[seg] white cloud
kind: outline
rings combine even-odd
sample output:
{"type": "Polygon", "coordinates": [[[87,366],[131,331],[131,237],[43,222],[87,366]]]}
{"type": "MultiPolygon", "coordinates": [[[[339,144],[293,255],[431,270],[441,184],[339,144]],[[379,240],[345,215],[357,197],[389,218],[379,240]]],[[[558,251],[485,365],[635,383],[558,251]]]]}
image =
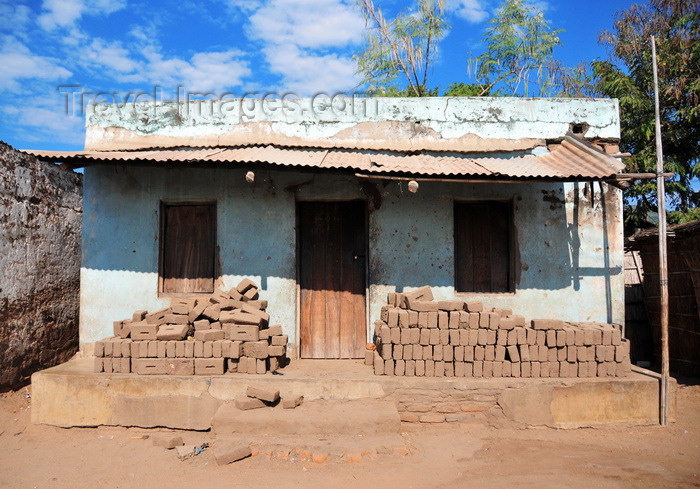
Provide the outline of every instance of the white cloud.
{"type": "Polygon", "coordinates": [[[479,23],[485,20],[490,15],[483,0],[457,0],[453,7],[455,14],[472,23],[479,23]]]}
{"type": "MultiPolygon", "coordinates": [[[[348,48],[360,42],[365,24],[357,6],[351,0],[269,0],[258,5],[250,17],[250,24],[247,30],[250,38],[263,42],[262,50],[271,72],[282,77],[280,89],[293,91],[300,95],[312,95],[319,91],[331,93],[352,88],[357,84],[354,62],[348,52],[348,48]]],[[[237,4],[239,0],[228,0],[233,4],[237,4]]],[[[243,8],[251,10],[249,5],[243,8]]]]}
{"type": "Polygon", "coordinates": [[[28,47],[12,36],[3,36],[2,41],[2,47],[0,51],[0,86],[9,91],[14,92],[21,90],[20,80],[37,79],[48,81],[58,80],[68,78],[72,73],[60,65],[56,59],[37,55],[31,52],[28,47]]]}
{"type": "Polygon", "coordinates": [[[96,38],[86,47],[80,50],[80,57],[91,64],[98,64],[119,73],[129,73],[133,72],[139,68],[139,63],[130,58],[131,53],[118,42],[108,43],[100,38],[96,38]]]}
{"type": "Polygon", "coordinates": [[[70,27],[85,14],[94,15],[107,15],[126,7],[126,0],[44,0],[42,7],[43,12],[38,18],[38,22],[45,30],[49,31],[59,27],[70,27]]]}
{"type": "Polygon", "coordinates": [[[338,91],[349,90],[355,87],[359,81],[355,74],[355,64],[351,58],[334,53],[330,54],[317,54],[307,51],[301,50],[295,46],[290,45],[286,46],[269,46],[264,49],[265,56],[274,72],[283,75],[284,81],[283,90],[293,92],[300,96],[309,96],[321,92],[332,94],[338,91]]]}
{"type": "Polygon", "coordinates": [[[259,9],[250,17],[251,27],[251,33],[253,37],[275,44],[294,44],[303,48],[343,47],[350,43],[359,42],[364,28],[364,21],[354,6],[341,1],[329,0],[273,0],[259,9]]]}
{"type": "Polygon", "coordinates": [[[22,32],[28,23],[30,18],[31,11],[28,6],[17,3],[12,3],[2,0],[0,3],[0,30],[18,33],[22,32]]]}
{"type": "Polygon", "coordinates": [[[20,104],[0,106],[0,113],[3,119],[11,119],[13,129],[17,137],[27,141],[52,141],[67,144],[84,144],[84,119],[79,116],[66,113],[64,101],[58,98],[47,98],[27,97],[22,99],[20,104]]]}

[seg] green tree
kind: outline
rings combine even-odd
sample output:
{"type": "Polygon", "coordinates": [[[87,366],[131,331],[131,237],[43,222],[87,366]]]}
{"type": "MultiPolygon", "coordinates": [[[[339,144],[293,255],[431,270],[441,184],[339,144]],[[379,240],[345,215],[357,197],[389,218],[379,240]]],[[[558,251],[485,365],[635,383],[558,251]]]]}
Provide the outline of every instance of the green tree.
{"type": "MultiPolygon", "coordinates": [[[[637,4],[616,13],[613,32],[603,31],[599,40],[611,50],[611,60],[593,62],[593,70],[598,79],[599,90],[605,95],[619,99],[621,116],[621,149],[633,155],[625,161],[629,172],[656,172],[654,102],[650,35],[656,36],[659,79],[659,90],[665,170],[676,175],[666,185],[670,205],[669,222],[680,222],[698,215],[696,208],[700,202],[700,192],[694,189],[700,184],[697,164],[700,153],[700,43],[698,38],[700,22],[700,0],[650,0],[648,4],[637,4]]],[[[636,181],[626,192],[626,222],[629,227],[637,227],[645,221],[649,212],[657,210],[656,181],[636,181]]]]}
{"type": "Polygon", "coordinates": [[[364,15],[367,27],[364,38],[364,51],[354,56],[357,66],[357,71],[363,78],[361,84],[367,84],[369,94],[389,96],[422,96],[437,95],[437,89],[428,89],[428,76],[438,55],[438,44],[449,27],[444,18],[444,0],[418,0],[415,9],[400,14],[391,22],[387,21],[380,8],[376,7],[373,0],[357,0],[364,15]],[[398,78],[402,78],[406,85],[405,89],[398,89],[398,78]]]}
{"type": "Polygon", "coordinates": [[[476,67],[476,80],[484,87],[481,94],[486,94],[495,89],[495,94],[502,95],[544,96],[549,94],[555,84],[556,76],[561,76],[562,68],[552,57],[553,49],[561,44],[558,34],[562,32],[551,28],[541,9],[524,4],[524,0],[506,0],[497,10],[495,16],[490,20],[484,36],[485,52],[473,60],[476,67]]]}

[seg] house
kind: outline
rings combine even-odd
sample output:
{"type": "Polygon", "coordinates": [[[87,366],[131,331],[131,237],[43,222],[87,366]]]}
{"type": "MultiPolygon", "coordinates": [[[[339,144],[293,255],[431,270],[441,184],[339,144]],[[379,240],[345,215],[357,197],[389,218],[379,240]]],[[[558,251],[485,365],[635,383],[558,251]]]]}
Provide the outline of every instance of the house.
{"type": "Polygon", "coordinates": [[[293,358],[361,358],[388,294],[430,285],[437,298],[469,298],[532,317],[623,324],[624,302],[622,192],[617,186],[623,166],[615,156],[620,133],[617,100],[604,99],[446,98],[347,98],[276,99],[251,97],[238,100],[90,106],[84,152],[32,152],[42,159],[60,162],[67,168],[84,168],[84,214],[80,314],[80,344],[89,354],[91,344],[112,334],[112,321],[129,317],[135,309],[155,310],[167,306],[169,298],[206,294],[249,277],[261,285],[260,298],[269,302],[270,324],[281,324],[289,339],[293,358]]]}

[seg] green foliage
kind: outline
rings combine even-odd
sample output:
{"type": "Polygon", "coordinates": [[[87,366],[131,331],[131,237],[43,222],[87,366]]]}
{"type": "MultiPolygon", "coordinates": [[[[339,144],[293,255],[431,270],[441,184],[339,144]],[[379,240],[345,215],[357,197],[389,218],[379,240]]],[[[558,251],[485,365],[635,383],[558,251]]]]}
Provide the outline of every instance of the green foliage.
{"type": "MultiPolygon", "coordinates": [[[[690,216],[697,216],[696,208],[700,202],[700,193],[692,188],[700,183],[697,163],[700,155],[700,43],[698,38],[700,23],[700,0],[652,0],[646,5],[634,4],[627,10],[617,12],[613,32],[601,32],[600,41],[611,49],[611,60],[592,63],[594,73],[598,78],[598,88],[602,94],[619,99],[621,116],[621,149],[634,155],[625,160],[628,172],[656,172],[656,162],[653,82],[650,37],[656,35],[664,160],[664,170],[676,174],[666,185],[670,207],[677,209],[668,215],[668,220],[680,222],[690,216]]],[[[626,222],[628,226],[637,226],[645,221],[650,211],[657,211],[656,181],[636,181],[625,193],[628,202],[636,204],[626,207],[626,222]]]]}
{"type": "Polygon", "coordinates": [[[438,54],[438,43],[449,27],[444,19],[444,0],[417,0],[417,5],[413,10],[399,14],[391,23],[386,20],[381,9],[375,6],[372,0],[358,0],[368,28],[364,37],[364,51],[354,56],[357,66],[357,71],[363,78],[362,84],[367,84],[367,91],[372,95],[388,96],[392,94],[399,96],[427,96],[433,93],[437,95],[437,89],[430,90],[427,86],[429,73],[438,54]],[[397,88],[398,78],[403,78],[407,88],[403,90],[397,88]]]}
{"type": "Polygon", "coordinates": [[[550,94],[553,88],[558,65],[552,58],[553,49],[561,44],[558,34],[562,32],[551,28],[542,11],[533,6],[525,5],[524,0],[506,0],[497,10],[494,18],[490,20],[483,41],[486,46],[485,52],[476,58],[476,79],[490,90],[495,87],[498,95],[544,96],[550,94]]]}
{"type": "Polygon", "coordinates": [[[443,96],[462,96],[466,97],[489,96],[489,89],[485,85],[479,84],[467,84],[460,82],[450,84],[447,89],[443,94],[443,96]]]}

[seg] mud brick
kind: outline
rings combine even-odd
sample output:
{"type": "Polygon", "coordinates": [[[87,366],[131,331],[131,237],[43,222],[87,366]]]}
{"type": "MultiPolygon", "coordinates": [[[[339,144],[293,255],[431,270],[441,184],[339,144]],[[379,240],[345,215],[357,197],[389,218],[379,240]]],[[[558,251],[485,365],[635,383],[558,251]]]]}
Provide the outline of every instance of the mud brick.
{"type": "Polygon", "coordinates": [[[125,358],[131,357],[131,345],[132,341],[129,339],[122,339],[119,345],[120,351],[120,355],[118,356],[125,358]]]}
{"type": "Polygon", "coordinates": [[[484,360],[490,361],[494,361],[495,359],[495,346],[491,345],[484,347],[484,360]]]}
{"type": "Polygon", "coordinates": [[[602,325],[602,342],[601,344],[606,346],[611,345],[612,345],[612,335],[613,329],[611,328],[607,325],[602,325]]]}
{"type": "Polygon", "coordinates": [[[221,323],[217,321],[210,323],[210,329],[215,330],[223,330],[222,323],[221,323]]]}
{"type": "Polygon", "coordinates": [[[411,328],[409,329],[410,333],[410,344],[419,344],[420,342],[420,330],[416,328],[411,328]]]}
{"type": "Polygon", "coordinates": [[[548,355],[549,349],[545,346],[541,346],[535,345],[538,349],[538,361],[541,362],[547,362],[548,360],[548,355]]]}
{"type": "Polygon", "coordinates": [[[508,359],[512,362],[519,362],[520,360],[520,355],[518,349],[516,345],[510,345],[508,346],[507,347],[508,359]]]}
{"type": "Polygon", "coordinates": [[[483,346],[478,346],[474,347],[474,360],[477,361],[483,361],[485,358],[485,347],[483,346]]]}
{"type": "Polygon", "coordinates": [[[450,362],[445,362],[444,365],[444,376],[447,377],[455,377],[454,367],[454,363],[450,362]]]}
{"type": "Polygon", "coordinates": [[[508,363],[508,364],[510,368],[509,376],[512,377],[518,378],[522,376],[522,374],[521,363],[509,362],[503,362],[505,363],[503,364],[508,363]]]}
{"type": "Polygon", "coordinates": [[[605,377],[607,376],[608,366],[609,365],[606,361],[605,363],[598,363],[597,366],[597,377],[605,377]]]}
{"type": "Polygon", "coordinates": [[[435,361],[434,374],[435,377],[444,377],[445,375],[445,362],[443,361],[435,361]]]}
{"type": "Polygon", "coordinates": [[[243,294],[249,290],[249,289],[253,288],[257,289],[259,287],[253,281],[248,278],[244,278],[239,282],[235,288],[235,289],[239,294],[243,294]]]}
{"type": "Polygon", "coordinates": [[[558,353],[560,349],[554,348],[550,348],[544,347],[547,348],[547,361],[549,362],[553,362],[558,361],[558,353]]]}
{"type": "Polygon", "coordinates": [[[221,305],[225,303],[231,299],[230,295],[225,291],[217,289],[210,295],[208,299],[211,304],[216,304],[221,305]]]}
{"type": "Polygon", "coordinates": [[[176,340],[183,340],[187,336],[188,328],[187,324],[167,324],[159,326],[157,331],[156,338],[161,341],[176,340]]]}
{"type": "Polygon", "coordinates": [[[390,376],[394,376],[395,372],[395,367],[394,360],[388,359],[389,360],[384,360],[384,375],[390,376]]]}
{"type": "MultiPolygon", "coordinates": [[[[547,346],[552,347],[556,347],[557,345],[557,338],[556,331],[554,330],[550,330],[546,331],[546,342],[547,346]]],[[[561,345],[559,346],[563,346],[565,345],[561,345]]]]}
{"type": "Polygon", "coordinates": [[[548,319],[533,319],[531,322],[532,328],[536,330],[559,330],[564,328],[564,324],[562,320],[548,319]]]}
{"type": "Polygon", "coordinates": [[[156,346],[156,357],[159,358],[165,358],[166,356],[167,342],[163,341],[157,341],[155,342],[156,346]]]}
{"type": "Polygon", "coordinates": [[[444,349],[442,345],[437,345],[433,347],[433,354],[432,359],[436,361],[443,361],[444,359],[443,354],[444,356],[444,349]]]}
{"type": "Polygon", "coordinates": [[[169,324],[177,324],[186,325],[190,322],[187,315],[172,314],[166,314],[163,320],[164,323],[169,324]]]}
{"type": "Polygon", "coordinates": [[[458,311],[464,309],[464,301],[460,300],[445,300],[441,301],[438,301],[438,308],[443,311],[458,311]]]}
{"type": "Polygon", "coordinates": [[[388,312],[390,308],[387,306],[382,306],[380,314],[380,320],[385,323],[389,322],[388,321],[388,312]]]}
{"type": "Polygon", "coordinates": [[[509,330],[515,328],[515,320],[513,317],[507,316],[505,317],[501,317],[498,323],[498,329],[509,330]]]}
{"type": "Polygon", "coordinates": [[[428,313],[426,312],[419,312],[418,315],[418,327],[421,328],[428,328],[428,313]]]}
{"type": "Polygon", "coordinates": [[[470,329],[468,332],[468,345],[470,346],[474,346],[478,344],[479,334],[479,330],[477,329],[470,329]]]}
{"type": "Polygon", "coordinates": [[[561,347],[566,346],[566,331],[562,330],[558,330],[554,331],[549,329],[548,333],[553,332],[555,333],[556,341],[556,346],[561,347]]]}
{"type": "Polygon", "coordinates": [[[511,315],[515,322],[515,327],[525,327],[527,326],[527,322],[524,316],[518,315],[511,315]]]}
{"type": "Polygon", "coordinates": [[[395,375],[398,376],[404,376],[405,374],[405,361],[403,360],[396,360],[395,363],[395,375]]]}
{"type": "Polygon", "coordinates": [[[420,345],[413,345],[412,358],[415,360],[423,360],[423,347],[420,345]]]}
{"type": "Polygon", "coordinates": [[[586,351],[585,347],[567,347],[567,356],[566,360],[571,363],[576,362],[580,354],[582,359],[586,357],[586,351]]]}
{"type": "Polygon", "coordinates": [[[129,373],[129,369],[125,372],[122,371],[122,358],[112,358],[112,373],[129,373]]]}
{"type": "Polygon", "coordinates": [[[615,356],[614,361],[618,363],[622,362],[624,360],[626,351],[625,352],[625,348],[622,343],[621,345],[615,346],[614,348],[615,352],[615,356]]]}
{"type": "Polygon", "coordinates": [[[612,335],[611,340],[611,344],[614,346],[619,346],[621,343],[622,339],[621,335],[621,331],[617,329],[613,329],[611,333],[612,335]]]}
{"type": "Polygon", "coordinates": [[[595,361],[595,351],[596,345],[586,346],[586,352],[587,360],[588,362],[595,361]]]}
{"type": "Polygon", "coordinates": [[[195,360],[190,358],[191,359],[181,358],[166,358],[165,361],[168,376],[169,375],[194,375],[195,371],[195,360]]]}
{"type": "Polygon", "coordinates": [[[242,294],[241,300],[246,301],[253,301],[259,298],[259,290],[256,288],[252,288],[247,290],[244,294],[242,294]]]}
{"type": "Polygon", "coordinates": [[[544,331],[536,331],[536,344],[542,346],[546,346],[546,332],[544,331]]]}
{"type": "Polygon", "coordinates": [[[477,344],[480,345],[486,345],[487,343],[487,330],[485,329],[481,329],[481,328],[476,331],[478,331],[477,344]]]}
{"type": "Polygon", "coordinates": [[[251,386],[247,386],[246,395],[251,398],[259,399],[267,403],[277,403],[280,399],[280,395],[279,390],[272,389],[268,388],[260,388],[251,386]]]}
{"type": "Polygon", "coordinates": [[[243,344],[243,347],[245,356],[260,359],[266,358],[268,355],[268,343],[265,341],[257,341],[253,342],[247,342],[243,344]]]}
{"type": "Polygon", "coordinates": [[[464,362],[464,357],[465,347],[463,346],[455,346],[453,347],[453,351],[454,361],[457,362],[464,362]]]}
{"type": "Polygon", "coordinates": [[[452,315],[455,314],[457,315],[458,326],[458,329],[468,329],[469,327],[469,322],[470,314],[463,310],[462,311],[458,311],[454,312],[451,313],[451,321],[452,319],[452,315]]]}
{"type": "Polygon", "coordinates": [[[158,356],[158,346],[159,342],[155,340],[150,340],[146,342],[147,344],[147,355],[145,355],[149,358],[157,358],[158,356]]]}
{"type": "Polygon", "coordinates": [[[146,323],[151,324],[163,324],[165,316],[172,313],[171,308],[166,308],[147,315],[146,315],[145,319],[146,323]]]}
{"type": "Polygon", "coordinates": [[[414,361],[414,372],[415,376],[421,377],[425,376],[425,362],[421,360],[418,360],[414,361]]]}
{"type": "Polygon", "coordinates": [[[428,328],[435,329],[438,327],[438,315],[437,311],[432,311],[434,312],[428,312],[428,328]]]}
{"type": "Polygon", "coordinates": [[[237,372],[240,373],[247,373],[248,367],[248,361],[247,357],[242,356],[238,358],[237,372]]]}
{"type": "Polygon", "coordinates": [[[500,320],[501,320],[501,316],[499,313],[495,312],[490,312],[488,313],[489,321],[488,329],[495,330],[499,328],[500,320]]]}
{"type": "Polygon", "coordinates": [[[222,330],[207,329],[209,330],[203,330],[195,331],[194,337],[196,341],[210,341],[223,340],[225,337],[225,332],[222,330]]]}
{"type": "Polygon", "coordinates": [[[373,353],[373,360],[374,374],[377,375],[384,375],[384,361],[381,357],[377,351],[376,351],[374,352],[373,353]]]}
{"type": "Polygon", "coordinates": [[[602,345],[599,345],[595,346],[595,361],[600,362],[606,361],[605,360],[605,347],[602,345]]]}
{"type": "Polygon", "coordinates": [[[549,362],[540,362],[540,366],[539,377],[542,378],[548,378],[549,376],[549,362]]]}
{"type": "Polygon", "coordinates": [[[413,291],[404,293],[405,300],[412,300],[433,301],[434,297],[432,293],[432,290],[430,286],[423,286],[413,291]]]}
{"type": "Polygon", "coordinates": [[[613,362],[615,357],[615,347],[611,345],[607,345],[606,347],[605,345],[605,362],[613,362]]]}
{"type": "Polygon", "coordinates": [[[439,330],[440,342],[441,345],[448,345],[449,343],[450,336],[449,335],[449,330],[439,330]]]}
{"type": "Polygon", "coordinates": [[[495,361],[501,362],[505,361],[506,350],[505,346],[498,345],[494,347],[494,357],[495,361]]]}
{"type": "Polygon", "coordinates": [[[171,309],[173,314],[183,315],[188,316],[190,312],[194,307],[194,301],[171,301],[171,309]]]}
{"type": "Polygon", "coordinates": [[[193,341],[185,341],[184,344],[184,357],[189,358],[195,357],[194,356],[194,346],[195,342],[193,341]]]}
{"type": "Polygon", "coordinates": [[[571,327],[566,327],[564,328],[565,336],[565,345],[574,345],[575,343],[575,329],[571,327]]]}
{"type": "Polygon", "coordinates": [[[390,358],[394,359],[395,360],[403,359],[403,355],[404,345],[399,344],[397,345],[392,345],[391,350],[391,354],[390,358]]]}
{"type": "Polygon", "coordinates": [[[507,342],[508,332],[509,331],[500,329],[497,331],[497,335],[496,344],[499,345],[503,346],[507,345],[507,342]]]}
{"type": "Polygon", "coordinates": [[[484,329],[488,329],[489,325],[490,317],[488,312],[483,312],[479,313],[479,328],[484,329]]]}
{"type": "Polygon", "coordinates": [[[582,343],[586,346],[590,346],[594,344],[594,332],[593,330],[589,328],[585,328],[584,330],[583,328],[584,339],[584,343],[582,343]]]}
{"type": "Polygon", "coordinates": [[[429,342],[430,345],[438,345],[440,342],[440,334],[439,330],[435,329],[430,329],[429,342]]]}
{"type": "Polygon", "coordinates": [[[445,311],[439,311],[438,314],[438,328],[441,329],[448,329],[449,327],[449,314],[445,311]]]}
{"type": "Polygon", "coordinates": [[[259,330],[257,326],[253,325],[241,325],[227,324],[224,330],[226,339],[229,339],[235,341],[259,341],[259,330]]]}
{"type": "Polygon", "coordinates": [[[419,319],[419,313],[416,311],[409,310],[407,311],[408,317],[408,321],[409,327],[418,327],[419,319]]]}
{"type": "Polygon", "coordinates": [[[467,346],[469,343],[469,330],[460,330],[459,333],[460,337],[459,340],[459,344],[462,346],[467,346]]]}
{"type": "Polygon", "coordinates": [[[212,342],[212,354],[211,356],[215,358],[219,358],[223,357],[222,352],[222,348],[223,340],[216,340],[212,342]]]}
{"type": "Polygon", "coordinates": [[[386,321],[389,327],[398,327],[399,325],[399,315],[398,313],[399,309],[395,308],[389,308],[387,312],[387,319],[386,321]]]}
{"type": "Polygon", "coordinates": [[[503,363],[501,362],[497,362],[493,361],[492,364],[492,376],[495,377],[503,377],[503,363]]]}
{"type": "Polygon", "coordinates": [[[518,336],[516,328],[508,331],[508,334],[506,343],[508,346],[517,344],[517,340],[518,336]]]}
{"type": "Polygon", "coordinates": [[[176,349],[177,341],[171,340],[166,342],[165,341],[166,347],[165,357],[170,358],[175,358],[176,356],[176,349]]]}
{"type": "Polygon", "coordinates": [[[132,322],[141,322],[145,320],[148,313],[146,310],[138,310],[133,313],[132,318],[132,322]]]}
{"type": "Polygon", "coordinates": [[[401,342],[401,329],[397,327],[395,328],[389,328],[389,340],[384,342],[387,343],[400,344],[401,342]]]}
{"type": "Polygon", "coordinates": [[[96,373],[100,373],[104,372],[104,358],[102,357],[96,357],[94,358],[93,367],[93,372],[96,373]]]}
{"type": "Polygon", "coordinates": [[[438,311],[438,303],[430,301],[412,299],[406,298],[406,302],[408,309],[419,312],[434,312],[438,311]]]}
{"type": "Polygon", "coordinates": [[[241,358],[240,357],[242,353],[242,344],[244,344],[240,341],[231,341],[228,351],[227,357],[235,359],[241,358]]]}
{"type": "Polygon", "coordinates": [[[379,352],[383,360],[388,360],[392,359],[393,355],[393,349],[394,345],[392,344],[385,343],[379,345],[379,352]]]}
{"type": "Polygon", "coordinates": [[[204,313],[205,309],[211,305],[208,301],[202,300],[198,300],[196,304],[188,314],[188,319],[191,324],[204,313]]]}
{"type": "Polygon", "coordinates": [[[138,353],[134,355],[133,346],[132,349],[132,357],[141,358],[148,358],[148,345],[149,341],[136,341],[132,343],[138,349],[138,353]]]}
{"type": "Polygon", "coordinates": [[[461,377],[459,378],[465,377],[466,371],[466,364],[462,361],[456,361],[453,365],[454,377],[461,377]]]}
{"type": "Polygon", "coordinates": [[[410,327],[408,310],[401,309],[397,309],[398,313],[398,326],[402,328],[406,328],[410,327]]]}
{"type": "Polygon", "coordinates": [[[134,358],[132,364],[132,370],[139,375],[166,375],[168,371],[166,359],[150,358],[134,358]]]}
{"type": "Polygon", "coordinates": [[[194,358],[194,375],[224,375],[224,358],[194,358]]]}
{"type": "Polygon", "coordinates": [[[520,345],[527,344],[527,333],[526,328],[517,327],[512,330],[517,332],[517,342],[516,344],[520,345]]]}
{"type": "Polygon", "coordinates": [[[466,364],[466,369],[465,376],[470,377],[474,377],[478,378],[483,377],[483,361],[476,361],[474,362],[466,364]],[[470,369],[471,371],[471,375],[469,375],[470,369]]]}
{"type": "Polygon", "coordinates": [[[213,357],[213,341],[203,341],[203,352],[202,357],[205,358],[209,358],[213,357]]]}
{"type": "Polygon", "coordinates": [[[400,344],[403,345],[411,344],[411,330],[408,328],[399,328],[400,330],[400,344]]]}
{"type": "Polygon", "coordinates": [[[464,309],[468,312],[473,313],[478,313],[483,311],[483,303],[476,301],[466,301],[464,305],[464,309]]]}
{"type": "Polygon", "coordinates": [[[198,340],[193,342],[194,344],[194,357],[199,358],[203,358],[204,354],[204,342],[198,340]]]}
{"type": "MultiPolygon", "coordinates": [[[[284,335],[283,334],[283,329],[281,325],[274,325],[267,328],[268,333],[269,337],[278,336],[284,335]]],[[[286,345],[286,340],[285,343],[286,345]]]]}
{"type": "Polygon", "coordinates": [[[130,335],[130,325],[132,321],[128,320],[123,320],[119,321],[113,321],[113,331],[115,336],[122,338],[128,338],[130,335]]]}
{"type": "Polygon", "coordinates": [[[529,353],[529,349],[528,345],[519,345],[519,349],[520,359],[521,362],[529,362],[531,359],[529,353]]]}
{"type": "Polygon", "coordinates": [[[211,322],[207,319],[200,319],[202,320],[197,320],[193,323],[195,331],[199,331],[212,329],[211,328],[211,322]]]}
{"type": "Polygon", "coordinates": [[[138,323],[132,323],[130,328],[131,338],[134,340],[153,340],[157,339],[158,325],[156,324],[148,324],[142,322],[138,323]]]}
{"type": "Polygon", "coordinates": [[[106,373],[113,373],[113,363],[114,359],[110,357],[105,357],[101,360],[103,360],[103,372],[106,373]]]}
{"type": "Polygon", "coordinates": [[[232,312],[231,318],[235,324],[242,325],[254,325],[259,327],[267,323],[263,318],[247,312],[240,310],[236,310],[232,312]]]}
{"type": "Polygon", "coordinates": [[[495,330],[488,330],[487,333],[487,345],[495,345],[497,341],[497,331],[495,330]]]}
{"type": "Polygon", "coordinates": [[[426,345],[430,344],[430,330],[425,328],[420,328],[422,329],[418,329],[419,333],[419,344],[422,345],[426,345]]]}
{"type": "Polygon", "coordinates": [[[423,346],[423,360],[432,360],[433,358],[433,346],[427,345],[429,346],[423,346]]]}
{"type": "Polygon", "coordinates": [[[453,362],[454,360],[454,347],[447,345],[448,346],[443,346],[443,358],[445,362],[453,362]]]}
{"type": "Polygon", "coordinates": [[[396,299],[396,295],[398,295],[394,292],[389,292],[387,295],[387,302],[389,306],[397,307],[396,299]]]}
{"type": "MultiPolygon", "coordinates": [[[[527,345],[526,347],[528,350],[528,361],[538,361],[539,357],[539,347],[535,345],[527,345]]],[[[522,353],[521,356],[522,358],[522,353]]]]}
{"type": "Polygon", "coordinates": [[[96,341],[94,345],[94,356],[97,357],[104,357],[105,355],[105,345],[103,341],[96,341]]]}
{"type": "Polygon", "coordinates": [[[405,373],[406,377],[415,377],[416,375],[416,362],[413,360],[406,360],[405,373]]]}
{"type": "Polygon", "coordinates": [[[582,329],[578,328],[575,329],[574,341],[574,345],[577,346],[583,346],[584,342],[584,333],[582,329]]]}
{"type": "Polygon", "coordinates": [[[534,330],[530,328],[525,328],[526,334],[526,343],[529,345],[536,345],[536,340],[537,332],[534,330]]]}
{"type": "Polygon", "coordinates": [[[530,365],[530,377],[535,378],[539,378],[540,376],[541,363],[539,362],[531,362],[530,365]]]}
{"type": "Polygon", "coordinates": [[[502,377],[512,377],[512,363],[509,361],[503,361],[502,364],[502,377]]]}
{"type": "Polygon", "coordinates": [[[366,366],[372,366],[373,364],[375,351],[371,350],[365,350],[365,362],[364,362],[366,366]]]}
{"type": "Polygon", "coordinates": [[[470,312],[469,315],[469,329],[477,329],[479,328],[480,318],[480,314],[482,313],[474,312],[470,312]]]}
{"type": "Polygon", "coordinates": [[[484,361],[483,364],[483,377],[493,377],[493,363],[495,362],[489,361],[484,361]]]}
{"type": "Polygon", "coordinates": [[[202,315],[212,321],[218,321],[220,317],[221,312],[221,308],[219,304],[210,304],[202,313],[202,315]]]}
{"type": "Polygon", "coordinates": [[[288,343],[288,335],[284,334],[280,334],[280,335],[271,336],[270,340],[270,344],[274,346],[286,346],[288,343]]]}
{"type": "Polygon", "coordinates": [[[457,330],[449,330],[449,344],[454,345],[459,345],[460,343],[460,332],[457,328],[457,330]]]}
{"type": "Polygon", "coordinates": [[[432,360],[425,360],[424,363],[424,376],[427,377],[434,377],[435,375],[435,362],[432,360]]]}

